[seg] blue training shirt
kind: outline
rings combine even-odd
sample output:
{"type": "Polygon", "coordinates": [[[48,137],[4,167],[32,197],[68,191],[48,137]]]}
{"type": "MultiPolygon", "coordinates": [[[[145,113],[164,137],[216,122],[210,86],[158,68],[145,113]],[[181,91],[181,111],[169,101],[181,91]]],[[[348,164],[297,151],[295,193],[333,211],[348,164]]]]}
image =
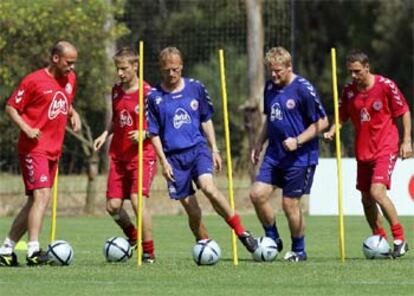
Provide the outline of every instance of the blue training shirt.
{"type": "Polygon", "coordinates": [[[270,80],[266,82],[264,93],[264,112],[267,116],[269,146],[266,151],[265,158],[273,164],[280,167],[316,165],[318,163],[319,151],[318,137],[314,138],[295,151],[291,152],[285,150],[282,144],[284,140],[290,137],[296,137],[306,129],[310,125],[316,122],[321,118],[326,117],[326,113],[322,105],[318,94],[312,84],[302,77],[296,76],[294,80],[288,86],[279,87],[270,80]]]}
{"type": "Polygon", "coordinates": [[[207,143],[200,124],[207,121],[211,118],[214,111],[212,103],[207,91],[203,84],[196,80],[187,78],[182,78],[184,82],[184,87],[181,91],[172,93],[164,90],[159,84],[150,91],[147,97],[148,117],[148,130],[150,134],[156,135],[160,136],[164,151],[166,154],[193,147],[200,143],[207,143]]]}

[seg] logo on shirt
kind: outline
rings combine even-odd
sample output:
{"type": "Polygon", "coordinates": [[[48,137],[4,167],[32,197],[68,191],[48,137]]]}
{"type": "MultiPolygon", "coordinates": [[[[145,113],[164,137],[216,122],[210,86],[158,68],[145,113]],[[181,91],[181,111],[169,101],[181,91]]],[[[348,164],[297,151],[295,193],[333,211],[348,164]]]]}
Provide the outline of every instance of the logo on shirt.
{"type": "Polygon", "coordinates": [[[44,183],[48,181],[48,177],[46,175],[42,174],[40,177],[39,181],[42,183],[44,183]]]}
{"type": "Polygon", "coordinates": [[[354,95],[355,94],[351,91],[349,91],[347,95],[348,99],[351,99],[354,95]]]}
{"type": "Polygon", "coordinates": [[[55,94],[50,105],[48,115],[49,119],[52,120],[55,118],[60,114],[62,114],[66,115],[68,111],[68,108],[67,99],[63,92],[58,91],[55,94]]]}
{"type": "Polygon", "coordinates": [[[136,107],[134,109],[135,114],[139,114],[139,105],[136,105],[136,107]]]}
{"type": "Polygon", "coordinates": [[[199,105],[198,101],[195,99],[193,99],[190,104],[191,108],[195,111],[198,109],[199,105]]]}
{"type": "Polygon", "coordinates": [[[126,126],[132,126],[133,122],[132,118],[128,111],[125,109],[123,109],[120,113],[119,121],[121,129],[122,128],[126,126]]]}
{"type": "Polygon", "coordinates": [[[155,102],[158,106],[162,101],[162,97],[159,97],[159,96],[155,98],[155,102]]]}
{"type": "Polygon", "coordinates": [[[73,85],[72,87],[71,83],[68,82],[65,87],[65,91],[67,94],[71,94],[73,90],[73,85]]]}
{"type": "Polygon", "coordinates": [[[375,101],[372,106],[375,111],[378,111],[382,109],[383,105],[381,101],[375,101]]]}
{"type": "Polygon", "coordinates": [[[271,113],[270,120],[272,121],[279,120],[283,120],[283,114],[280,106],[279,103],[276,103],[272,105],[271,109],[271,113]]]}
{"type": "Polygon", "coordinates": [[[175,112],[175,114],[173,118],[173,122],[174,128],[178,129],[184,124],[191,124],[191,118],[187,112],[187,111],[181,108],[178,108],[175,112]]]}
{"type": "Polygon", "coordinates": [[[286,106],[288,109],[292,109],[295,108],[296,104],[294,100],[295,99],[288,99],[286,102],[286,106]]]}
{"type": "Polygon", "coordinates": [[[17,95],[16,93],[15,101],[16,103],[20,103],[20,102],[22,99],[23,95],[25,91],[26,90],[18,90],[17,95]]]}
{"type": "Polygon", "coordinates": [[[371,117],[369,113],[366,108],[362,108],[360,112],[360,118],[361,122],[366,122],[370,121],[371,117]]]}

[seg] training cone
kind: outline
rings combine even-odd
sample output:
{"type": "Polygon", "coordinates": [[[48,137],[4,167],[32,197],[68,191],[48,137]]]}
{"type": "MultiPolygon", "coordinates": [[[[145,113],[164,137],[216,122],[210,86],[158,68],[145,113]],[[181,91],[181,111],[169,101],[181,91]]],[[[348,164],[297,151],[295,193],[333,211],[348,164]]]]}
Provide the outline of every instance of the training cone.
{"type": "Polygon", "coordinates": [[[19,241],[16,246],[15,249],[18,250],[27,250],[27,243],[24,241],[19,241]]]}

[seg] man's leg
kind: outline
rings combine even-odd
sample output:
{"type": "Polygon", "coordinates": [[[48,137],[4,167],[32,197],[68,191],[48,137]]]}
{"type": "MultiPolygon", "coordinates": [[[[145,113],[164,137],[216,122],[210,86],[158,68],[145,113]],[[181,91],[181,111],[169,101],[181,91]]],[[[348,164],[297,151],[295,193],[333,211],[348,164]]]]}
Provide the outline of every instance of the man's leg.
{"type": "Polygon", "coordinates": [[[368,223],[371,229],[373,234],[376,234],[381,236],[385,238],[387,237],[386,233],[383,227],[383,222],[382,215],[379,210],[376,202],[371,196],[369,192],[362,192],[362,202],[365,216],[368,223]]]}
{"type": "Polygon", "coordinates": [[[208,239],[208,233],[206,228],[202,222],[202,212],[197,200],[195,196],[192,195],[188,197],[180,200],[180,202],[184,208],[188,216],[188,220],[189,226],[197,241],[203,239],[208,239]]]}
{"type": "Polygon", "coordinates": [[[291,249],[293,253],[291,254],[288,253],[284,258],[290,261],[302,261],[308,259],[305,250],[305,245],[304,232],[305,226],[303,213],[300,204],[301,198],[283,196],[282,206],[287,218],[290,231],[291,235],[292,243],[291,249]]]}
{"type": "Polygon", "coordinates": [[[33,190],[33,203],[29,210],[27,223],[28,227],[28,241],[27,264],[30,265],[39,265],[48,263],[48,259],[45,253],[40,249],[39,236],[43,225],[44,217],[45,213],[47,209],[51,194],[51,188],[42,188],[33,190]]]}
{"type": "Polygon", "coordinates": [[[395,207],[391,199],[387,195],[386,188],[385,184],[375,183],[371,185],[370,194],[374,200],[378,203],[385,217],[390,224],[392,233],[394,238],[394,244],[393,257],[399,257],[404,255],[408,250],[408,246],[405,240],[404,231],[403,227],[399,221],[397,212],[395,207]]]}
{"type": "Polygon", "coordinates": [[[198,184],[203,192],[209,200],[215,210],[220,216],[224,218],[226,222],[235,232],[239,239],[250,253],[257,249],[258,243],[253,237],[244,227],[241,222],[240,216],[234,212],[231,208],[229,203],[225,197],[218,189],[214,183],[213,179],[211,174],[204,174],[198,177],[198,184]]]}

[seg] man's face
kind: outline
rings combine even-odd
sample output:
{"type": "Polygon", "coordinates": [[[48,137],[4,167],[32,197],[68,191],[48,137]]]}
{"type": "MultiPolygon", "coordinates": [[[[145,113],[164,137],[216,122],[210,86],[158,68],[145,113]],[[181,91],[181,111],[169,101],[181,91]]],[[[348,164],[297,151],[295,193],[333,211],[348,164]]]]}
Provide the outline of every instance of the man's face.
{"type": "Polygon", "coordinates": [[[117,61],[116,60],[115,65],[117,70],[117,74],[122,84],[123,83],[128,83],[130,82],[137,77],[138,65],[138,63],[132,63],[125,59],[121,59],[117,61]]]}
{"type": "Polygon", "coordinates": [[[351,75],[353,82],[354,82],[358,85],[365,85],[369,76],[369,65],[364,65],[359,62],[352,62],[354,63],[349,63],[347,64],[347,68],[349,72],[351,75]]]}
{"type": "Polygon", "coordinates": [[[163,61],[161,63],[161,75],[164,83],[168,85],[174,85],[178,84],[182,76],[182,70],[183,68],[182,61],[179,55],[175,54],[169,54],[169,55],[165,57],[163,61]]]}
{"type": "Polygon", "coordinates": [[[68,49],[64,51],[62,55],[57,55],[57,54],[52,57],[52,60],[56,67],[59,76],[65,77],[69,75],[69,73],[75,69],[75,64],[77,60],[78,55],[76,50],[68,49]]]}
{"type": "Polygon", "coordinates": [[[273,63],[269,65],[268,64],[268,69],[271,75],[272,80],[274,84],[282,86],[288,84],[292,70],[292,68],[283,64],[277,63],[273,63]]]}

